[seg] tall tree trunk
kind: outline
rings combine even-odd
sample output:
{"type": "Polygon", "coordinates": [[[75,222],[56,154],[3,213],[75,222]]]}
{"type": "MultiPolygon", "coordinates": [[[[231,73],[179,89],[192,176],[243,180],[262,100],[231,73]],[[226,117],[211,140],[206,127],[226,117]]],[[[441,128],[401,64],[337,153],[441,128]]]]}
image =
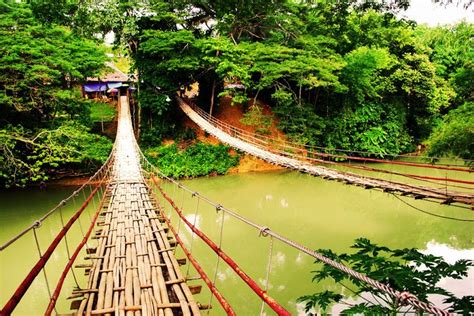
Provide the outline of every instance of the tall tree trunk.
{"type": "MultiPolygon", "coordinates": [[[[210,109],[209,113],[211,117],[212,115],[214,105],[215,97],[216,79],[214,79],[213,82],[211,94],[210,109]]],[[[216,57],[218,57],[220,53],[220,52],[218,49],[216,52],[216,57]]]]}
{"type": "Polygon", "coordinates": [[[210,105],[210,109],[209,113],[211,117],[212,116],[214,104],[215,92],[216,85],[216,81],[214,78],[213,82],[211,96],[210,105]]]}

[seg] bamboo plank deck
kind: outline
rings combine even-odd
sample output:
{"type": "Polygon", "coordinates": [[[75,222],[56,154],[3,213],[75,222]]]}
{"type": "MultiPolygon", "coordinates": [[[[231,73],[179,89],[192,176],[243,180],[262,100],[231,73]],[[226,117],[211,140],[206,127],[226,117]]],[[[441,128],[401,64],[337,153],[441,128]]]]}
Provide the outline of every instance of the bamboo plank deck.
{"type": "Polygon", "coordinates": [[[77,309],[77,315],[200,315],[199,307],[180,270],[178,261],[174,255],[174,246],[169,240],[166,227],[161,223],[159,212],[150,195],[141,171],[140,161],[132,128],[127,97],[121,97],[117,135],[115,146],[115,159],[112,171],[111,181],[108,186],[107,193],[110,198],[106,210],[101,213],[100,229],[94,239],[99,239],[95,255],[88,256],[91,262],[87,288],[73,292],[73,297],[84,295],[77,309]]]}
{"type": "Polygon", "coordinates": [[[257,144],[250,139],[238,138],[230,135],[217,127],[196,112],[185,102],[180,98],[178,98],[179,105],[183,112],[202,129],[214,136],[222,142],[242,151],[271,163],[302,172],[328,179],[342,181],[348,184],[356,185],[364,187],[368,189],[380,189],[387,192],[396,192],[402,195],[408,195],[412,196],[416,199],[424,198],[437,200],[445,204],[456,203],[467,205],[474,209],[474,195],[468,193],[452,191],[441,188],[437,188],[414,185],[379,179],[360,175],[354,173],[341,171],[312,164],[308,162],[288,157],[270,152],[264,148],[261,144],[257,144]]]}

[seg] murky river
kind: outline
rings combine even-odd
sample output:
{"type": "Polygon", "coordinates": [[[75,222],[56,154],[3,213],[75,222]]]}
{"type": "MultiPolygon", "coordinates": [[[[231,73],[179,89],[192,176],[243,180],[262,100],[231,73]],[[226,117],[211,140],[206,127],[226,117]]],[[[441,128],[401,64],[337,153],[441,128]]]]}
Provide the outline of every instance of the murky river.
{"type": "MultiPolygon", "coordinates": [[[[376,243],[395,248],[415,247],[425,252],[443,256],[449,263],[461,258],[474,260],[474,223],[452,221],[425,214],[402,202],[406,202],[419,209],[440,215],[474,220],[472,211],[409,198],[398,199],[389,194],[333,182],[290,171],[240,174],[184,181],[185,185],[237,212],[249,219],[313,249],[329,248],[336,252],[350,251],[350,246],[357,237],[365,237],[376,243]]],[[[226,215],[222,226],[222,214],[201,201],[197,209],[197,198],[167,186],[168,192],[179,206],[183,207],[185,215],[215,241],[219,241],[222,227],[222,249],[232,257],[245,272],[264,286],[266,279],[270,249],[270,237],[259,237],[258,231],[226,215]]],[[[334,288],[331,282],[316,284],[311,282],[312,272],[316,267],[313,259],[279,242],[273,241],[268,293],[294,314],[303,313],[303,305],[295,303],[298,297],[325,289],[334,288]]],[[[216,278],[216,285],[240,315],[259,315],[261,308],[261,302],[223,261],[217,262],[217,257],[196,237],[191,243],[191,234],[177,218],[168,205],[164,205],[167,213],[172,214],[174,226],[178,229],[187,245],[192,247],[193,253],[211,279],[216,278]]],[[[75,188],[49,188],[45,190],[35,189],[16,191],[0,192],[0,244],[39,217],[49,208],[68,195],[75,188]]],[[[33,233],[29,234],[0,254],[0,306],[4,304],[20,281],[38,258],[38,252],[33,233]]],[[[17,310],[16,315],[40,315],[48,303],[48,292],[44,275],[40,275],[17,310]]],[[[66,246],[63,241],[46,268],[46,275],[52,289],[55,285],[67,258],[66,246]]],[[[42,225],[37,234],[43,252],[61,226],[60,214],[55,214],[42,225]]],[[[443,286],[460,296],[474,293],[474,273],[472,269],[469,278],[461,281],[443,281],[443,286]]],[[[70,295],[75,284],[74,276],[68,275],[58,307],[58,312],[67,312],[70,304],[65,298],[70,295]]],[[[208,304],[210,300],[209,292],[202,281],[189,281],[189,284],[203,284],[203,292],[195,296],[201,304],[208,304]]],[[[76,224],[68,238],[69,244],[75,246],[83,236],[80,229],[76,224]]],[[[80,219],[84,231],[88,228],[89,216],[93,211],[92,205],[80,219]]],[[[77,269],[75,274],[79,285],[85,285],[84,269],[77,269]]],[[[70,217],[74,208],[71,204],[63,210],[65,219],[70,217]]],[[[211,315],[223,314],[214,299],[211,315]]],[[[183,273],[191,277],[197,275],[195,271],[183,266],[183,273]]],[[[266,306],[263,313],[274,314],[266,306]]],[[[177,258],[185,257],[178,249],[177,258]]],[[[77,263],[89,263],[82,259],[77,263]]]]}

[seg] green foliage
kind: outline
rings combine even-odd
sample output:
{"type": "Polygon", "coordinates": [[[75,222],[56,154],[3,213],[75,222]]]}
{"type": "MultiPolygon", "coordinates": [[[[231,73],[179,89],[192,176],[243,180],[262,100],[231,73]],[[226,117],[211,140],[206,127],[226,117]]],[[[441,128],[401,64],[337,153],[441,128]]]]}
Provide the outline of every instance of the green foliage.
{"type": "Polygon", "coordinates": [[[309,313],[312,308],[316,306],[320,307],[322,310],[326,310],[328,307],[334,303],[340,302],[345,296],[333,292],[325,290],[327,291],[322,292],[317,295],[307,295],[297,298],[297,302],[305,302],[305,313],[309,313]]]}
{"type": "Polygon", "coordinates": [[[339,115],[338,114],[332,122],[325,137],[325,143],[334,148],[349,148],[355,151],[367,151],[381,155],[396,154],[400,152],[405,152],[410,149],[411,139],[405,128],[406,120],[403,107],[396,104],[389,106],[379,103],[375,103],[362,104],[354,109],[346,106],[339,115]]]}
{"type": "Polygon", "coordinates": [[[188,177],[194,177],[213,174],[225,174],[229,168],[236,166],[239,161],[239,155],[229,155],[229,147],[221,144],[216,146],[202,143],[196,143],[181,151],[176,144],[165,146],[150,148],[145,151],[145,155],[150,159],[152,163],[160,169],[164,174],[175,178],[188,177]]]}
{"type": "Polygon", "coordinates": [[[95,170],[104,163],[108,156],[112,146],[111,141],[105,137],[89,133],[86,127],[73,123],[67,123],[54,129],[42,129],[33,133],[20,126],[8,126],[0,131],[0,185],[6,187],[17,186],[21,187],[31,183],[45,181],[62,172],[72,170],[80,170],[88,172],[95,170]]]}
{"type": "Polygon", "coordinates": [[[272,116],[263,114],[263,108],[256,104],[250,106],[247,112],[245,112],[243,118],[240,120],[243,124],[257,127],[256,133],[266,134],[269,133],[269,128],[272,123],[272,116]]]}
{"type": "Polygon", "coordinates": [[[387,79],[382,74],[384,70],[388,70],[395,65],[396,59],[392,56],[390,54],[387,48],[370,48],[363,46],[352,51],[345,56],[345,60],[347,64],[344,68],[341,75],[343,79],[343,81],[349,88],[350,93],[354,95],[358,101],[362,103],[366,98],[375,99],[380,99],[383,93],[391,87],[387,87],[387,79]]]}
{"type": "Polygon", "coordinates": [[[91,102],[90,107],[90,117],[93,123],[94,122],[108,122],[113,121],[114,117],[115,119],[116,111],[112,104],[101,102],[91,102]]]}
{"type": "MultiPolygon", "coordinates": [[[[422,301],[426,301],[429,295],[435,294],[440,295],[444,298],[444,302],[450,304],[449,311],[467,314],[472,311],[472,297],[457,298],[451,293],[437,285],[440,280],[444,278],[461,279],[467,276],[468,268],[474,265],[471,260],[459,260],[452,264],[448,264],[440,257],[428,254],[424,254],[415,249],[392,249],[374,244],[365,238],[358,238],[352,247],[356,253],[338,255],[329,250],[317,250],[326,256],[374,279],[388,285],[392,288],[401,292],[408,291],[422,301]]],[[[400,301],[347,274],[328,265],[324,265],[314,272],[313,281],[318,282],[328,279],[341,284],[355,295],[370,293],[375,300],[369,299],[362,303],[349,304],[349,307],[344,310],[344,314],[393,314],[407,311],[411,308],[402,306],[400,301]]],[[[343,301],[343,295],[326,290],[321,292],[301,297],[297,301],[304,302],[306,312],[314,308],[324,312],[334,303],[343,301]]],[[[317,266],[321,266],[320,262],[316,261],[317,266]]]]}
{"type": "Polygon", "coordinates": [[[460,105],[466,100],[472,99],[474,92],[474,53],[472,39],[474,35],[474,26],[472,23],[462,22],[454,26],[438,27],[434,28],[420,27],[416,30],[419,40],[432,49],[430,56],[436,66],[436,72],[445,79],[449,81],[457,95],[455,102],[456,105],[460,105]]]}
{"type": "Polygon", "coordinates": [[[83,119],[89,114],[80,109],[86,107],[79,94],[72,86],[90,76],[95,76],[104,68],[105,54],[95,43],[76,36],[65,28],[55,25],[41,25],[33,16],[29,6],[21,3],[2,1],[0,15],[0,86],[1,91],[0,105],[3,109],[3,118],[11,124],[27,124],[30,128],[46,126],[65,114],[69,114],[70,118],[79,116],[83,119]]]}
{"type": "Polygon", "coordinates": [[[315,113],[315,112],[310,106],[294,106],[292,103],[291,96],[282,90],[279,90],[271,96],[276,100],[277,105],[274,109],[274,113],[279,116],[279,128],[283,130],[293,141],[303,144],[320,145],[324,140],[324,133],[327,126],[324,118],[315,113]]]}
{"type": "Polygon", "coordinates": [[[460,107],[449,112],[443,119],[442,123],[436,128],[434,132],[428,140],[428,156],[447,156],[451,155],[465,159],[474,160],[474,102],[466,102],[460,107]]]}
{"type": "MultiPolygon", "coordinates": [[[[257,98],[270,104],[279,117],[281,127],[292,137],[316,145],[394,154],[410,150],[417,144],[426,140],[441,116],[472,98],[473,76],[472,24],[462,23],[453,27],[426,28],[405,20],[398,20],[395,14],[409,6],[409,1],[389,1],[323,0],[316,5],[310,1],[230,1],[158,0],[149,2],[133,1],[115,3],[102,0],[75,2],[74,30],[83,33],[87,26],[95,25],[95,33],[103,34],[112,29],[118,37],[116,43],[126,47],[140,76],[140,98],[142,109],[142,140],[150,145],[178,131],[179,110],[174,101],[175,91],[197,81],[199,85],[198,103],[204,108],[208,108],[212,97],[217,105],[217,96],[233,96],[233,102],[243,103],[257,98]],[[225,83],[239,82],[246,88],[238,91],[224,90],[225,83]],[[87,14],[87,7],[91,8],[93,13],[87,14]]],[[[60,2],[59,10],[68,18],[72,7],[60,2]]]]}
{"type": "Polygon", "coordinates": [[[2,120],[0,120],[0,186],[24,186],[31,183],[45,181],[60,174],[76,171],[91,172],[104,162],[111,148],[111,141],[103,137],[89,133],[90,122],[97,118],[96,103],[83,99],[78,85],[89,76],[96,76],[103,69],[106,58],[103,50],[94,42],[80,37],[66,28],[55,23],[69,21],[70,14],[74,9],[73,2],[61,1],[55,4],[42,1],[34,1],[29,4],[19,2],[0,0],[0,106],[2,110],[2,120]],[[91,121],[91,107],[93,112],[91,121]]]}

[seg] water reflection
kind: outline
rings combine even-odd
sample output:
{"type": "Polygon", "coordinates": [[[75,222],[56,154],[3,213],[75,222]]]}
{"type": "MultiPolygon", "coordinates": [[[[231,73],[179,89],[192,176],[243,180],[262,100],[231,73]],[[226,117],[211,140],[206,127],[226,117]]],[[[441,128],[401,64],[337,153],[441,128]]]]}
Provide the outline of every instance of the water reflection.
{"type": "MultiPolygon", "coordinates": [[[[466,259],[474,261],[474,249],[456,249],[446,244],[440,244],[433,240],[426,244],[426,249],[420,251],[424,253],[442,257],[447,263],[454,264],[457,260],[466,259]]],[[[461,280],[447,278],[443,278],[437,285],[448,290],[458,297],[470,295],[474,295],[474,267],[470,267],[468,271],[468,276],[461,280]]],[[[438,297],[437,302],[441,303],[438,297]]]]}

